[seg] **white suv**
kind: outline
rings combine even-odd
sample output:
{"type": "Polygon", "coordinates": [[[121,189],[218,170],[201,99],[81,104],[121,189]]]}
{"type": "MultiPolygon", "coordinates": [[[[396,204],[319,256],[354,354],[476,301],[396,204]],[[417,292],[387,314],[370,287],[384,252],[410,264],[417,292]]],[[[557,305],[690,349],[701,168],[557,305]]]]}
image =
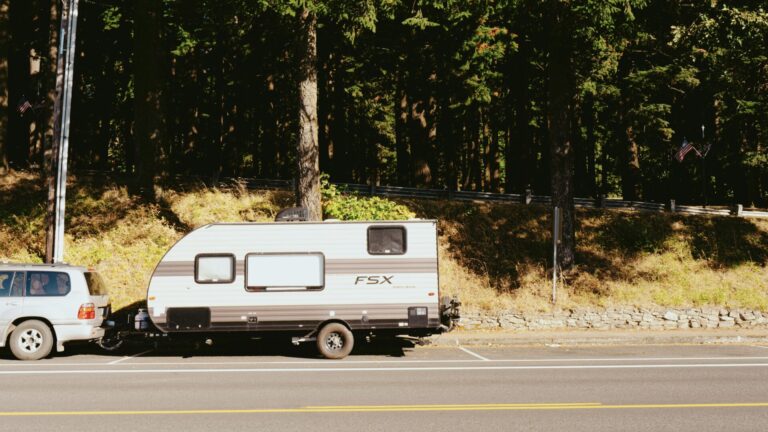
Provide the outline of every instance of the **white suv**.
{"type": "Polygon", "coordinates": [[[103,336],[102,322],[109,312],[109,297],[105,286],[99,274],[86,268],[60,264],[51,265],[33,264],[0,264],[0,347],[9,346],[14,356],[21,360],[36,360],[49,356],[55,343],[58,352],[64,351],[64,343],[79,340],[96,340],[103,336]]]}

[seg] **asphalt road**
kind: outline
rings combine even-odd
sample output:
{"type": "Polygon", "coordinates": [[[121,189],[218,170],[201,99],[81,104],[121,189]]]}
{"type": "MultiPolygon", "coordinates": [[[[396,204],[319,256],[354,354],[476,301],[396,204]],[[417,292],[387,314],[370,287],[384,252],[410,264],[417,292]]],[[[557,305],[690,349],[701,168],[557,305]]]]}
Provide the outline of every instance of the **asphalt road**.
{"type": "Polygon", "coordinates": [[[72,349],[60,356],[38,362],[14,362],[6,353],[0,354],[0,431],[211,431],[268,430],[347,431],[437,430],[530,431],[764,431],[768,430],[768,346],[750,345],[700,346],[522,347],[403,347],[391,345],[362,350],[340,362],[315,358],[311,349],[273,348],[255,342],[251,346],[205,348],[200,350],[176,346],[147,351],[142,347],[111,355],[90,348],[72,349]]]}

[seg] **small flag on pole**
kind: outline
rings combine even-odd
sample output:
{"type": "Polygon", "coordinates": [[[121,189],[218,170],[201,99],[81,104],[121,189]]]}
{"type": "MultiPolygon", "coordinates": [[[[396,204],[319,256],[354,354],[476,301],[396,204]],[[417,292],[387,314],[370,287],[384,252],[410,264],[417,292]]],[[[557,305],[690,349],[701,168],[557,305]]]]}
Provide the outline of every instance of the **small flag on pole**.
{"type": "Polygon", "coordinates": [[[692,150],[694,149],[693,145],[684,138],[684,139],[681,146],[674,156],[675,158],[678,162],[682,162],[687,154],[692,150]]]}
{"type": "Polygon", "coordinates": [[[33,106],[23,95],[17,107],[17,110],[20,115],[22,115],[29,110],[33,108],[33,106]]]}

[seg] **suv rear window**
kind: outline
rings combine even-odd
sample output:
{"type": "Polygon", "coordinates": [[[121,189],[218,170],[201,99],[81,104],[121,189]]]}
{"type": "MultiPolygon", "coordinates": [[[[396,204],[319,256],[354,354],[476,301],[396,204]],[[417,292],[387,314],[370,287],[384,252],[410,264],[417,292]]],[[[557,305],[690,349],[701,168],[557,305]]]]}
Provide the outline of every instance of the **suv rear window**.
{"type": "Polygon", "coordinates": [[[27,272],[26,277],[27,281],[26,292],[26,296],[34,297],[45,296],[65,296],[70,292],[71,288],[70,277],[67,273],[60,272],[39,271],[41,272],[27,272]]]}
{"type": "Polygon", "coordinates": [[[90,295],[99,296],[108,294],[108,291],[107,287],[99,273],[95,272],[85,272],[84,275],[87,282],[88,287],[90,295]]]}

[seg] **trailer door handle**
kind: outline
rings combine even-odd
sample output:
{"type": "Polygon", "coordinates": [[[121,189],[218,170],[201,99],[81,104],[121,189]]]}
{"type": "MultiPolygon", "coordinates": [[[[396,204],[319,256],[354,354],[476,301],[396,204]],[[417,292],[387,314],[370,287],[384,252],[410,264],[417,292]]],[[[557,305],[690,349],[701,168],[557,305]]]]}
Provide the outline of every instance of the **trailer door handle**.
{"type": "Polygon", "coordinates": [[[16,302],[6,302],[5,305],[8,306],[17,306],[20,304],[16,302]]]}

